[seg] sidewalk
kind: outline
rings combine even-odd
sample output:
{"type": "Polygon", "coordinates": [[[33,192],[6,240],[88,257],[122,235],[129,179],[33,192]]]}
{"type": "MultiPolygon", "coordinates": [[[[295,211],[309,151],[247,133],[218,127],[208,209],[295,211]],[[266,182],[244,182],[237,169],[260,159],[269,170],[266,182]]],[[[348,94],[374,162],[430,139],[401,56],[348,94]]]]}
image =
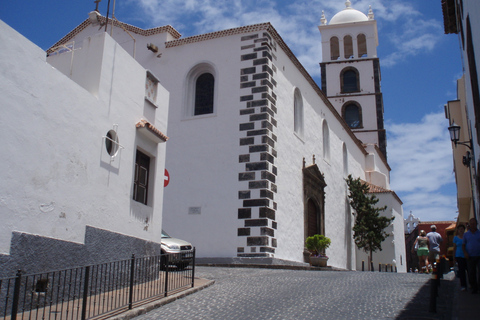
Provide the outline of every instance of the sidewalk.
{"type": "Polygon", "coordinates": [[[467,291],[460,291],[460,284],[459,280],[454,278],[455,279],[451,280],[455,282],[454,290],[453,309],[452,316],[452,320],[463,320],[480,319],[480,294],[473,294],[467,291]]]}

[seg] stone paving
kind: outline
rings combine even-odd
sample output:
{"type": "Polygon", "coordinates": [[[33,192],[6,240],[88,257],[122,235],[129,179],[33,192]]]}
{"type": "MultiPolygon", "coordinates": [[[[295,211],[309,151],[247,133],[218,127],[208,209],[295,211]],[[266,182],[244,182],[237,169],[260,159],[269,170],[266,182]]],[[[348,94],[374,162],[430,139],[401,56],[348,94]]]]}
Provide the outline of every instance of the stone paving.
{"type": "Polygon", "coordinates": [[[137,320],[164,319],[295,319],[452,319],[453,281],[442,280],[436,306],[436,313],[429,313],[430,293],[430,275],[368,272],[288,270],[278,269],[241,268],[196,267],[196,277],[215,280],[214,285],[194,294],[175,301],[136,318],[137,320]]]}

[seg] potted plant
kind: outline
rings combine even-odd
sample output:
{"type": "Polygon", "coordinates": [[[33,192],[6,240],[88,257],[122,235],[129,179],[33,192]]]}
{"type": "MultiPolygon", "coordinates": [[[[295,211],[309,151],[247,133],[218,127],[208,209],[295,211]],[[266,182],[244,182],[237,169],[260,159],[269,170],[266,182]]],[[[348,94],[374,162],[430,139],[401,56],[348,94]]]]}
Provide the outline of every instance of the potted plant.
{"type": "Polygon", "coordinates": [[[325,250],[330,246],[331,242],[330,238],[323,235],[316,234],[309,237],[308,236],[305,243],[307,250],[311,252],[310,259],[310,264],[314,266],[326,267],[327,265],[328,258],[325,254],[325,250]]]}

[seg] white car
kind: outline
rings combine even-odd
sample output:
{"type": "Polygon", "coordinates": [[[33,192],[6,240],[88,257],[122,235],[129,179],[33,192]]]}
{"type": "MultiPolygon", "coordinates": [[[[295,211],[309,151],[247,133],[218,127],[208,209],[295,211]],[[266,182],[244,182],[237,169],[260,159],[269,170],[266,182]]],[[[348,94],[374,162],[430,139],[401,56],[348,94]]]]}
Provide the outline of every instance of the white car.
{"type": "Polygon", "coordinates": [[[192,244],[186,241],[179,239],[170,237],[166,232],[162,230],[161,243],[161,251],[162,255],[161,262],[162,269],[165,269],[166,266],[167,256],[168,253],[168,265],[175,265],[179,269],[184,269],[189,265],[193,258],[193,248],[192,244]]]}

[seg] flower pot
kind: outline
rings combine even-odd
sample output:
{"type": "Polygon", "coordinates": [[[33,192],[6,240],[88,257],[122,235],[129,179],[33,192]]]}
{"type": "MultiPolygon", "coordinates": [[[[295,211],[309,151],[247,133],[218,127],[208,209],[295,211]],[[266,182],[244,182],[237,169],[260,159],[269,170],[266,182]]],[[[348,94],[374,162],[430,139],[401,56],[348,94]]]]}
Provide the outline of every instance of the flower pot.
{"type": "Polygon", "coordinates": [[[310,263],[312,266],[325,267],[327,266],[328,257],[318,257],[310,256],[310,263]]]}

